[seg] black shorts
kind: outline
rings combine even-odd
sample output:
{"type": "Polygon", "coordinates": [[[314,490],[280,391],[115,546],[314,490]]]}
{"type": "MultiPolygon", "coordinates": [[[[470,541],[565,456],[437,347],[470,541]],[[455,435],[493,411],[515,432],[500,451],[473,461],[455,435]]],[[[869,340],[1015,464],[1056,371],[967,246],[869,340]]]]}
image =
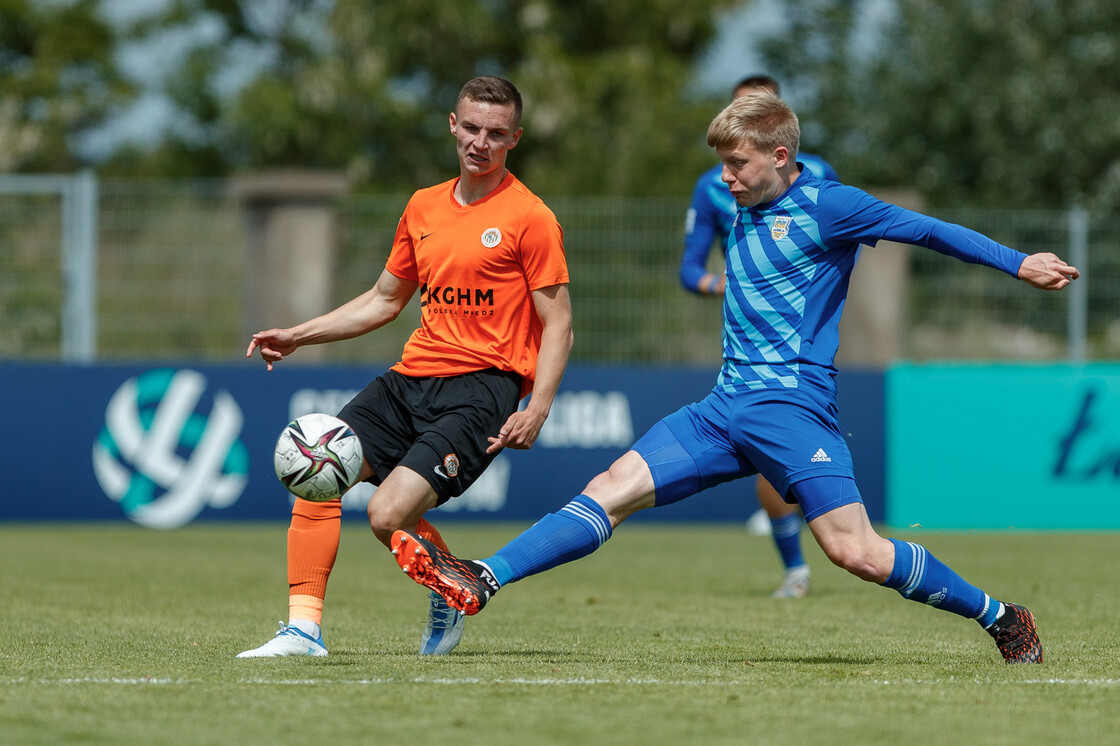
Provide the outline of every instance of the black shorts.
{"type": "Polygon", "coordinates": [[[390,370],[373,381],[344,407],[338,416],[354,430],[362,444],[364,456],[375,472],[367,481],[378,486],[396,466],[404,466],[421,475],[433,487],[441,504],[465,491],[491,463],[496,454],[487,454],[488,437],[496,436],[511,414],[517,411],[522,380],[517,374],[491,369],[447,377],[410,377],[390,370]]]}

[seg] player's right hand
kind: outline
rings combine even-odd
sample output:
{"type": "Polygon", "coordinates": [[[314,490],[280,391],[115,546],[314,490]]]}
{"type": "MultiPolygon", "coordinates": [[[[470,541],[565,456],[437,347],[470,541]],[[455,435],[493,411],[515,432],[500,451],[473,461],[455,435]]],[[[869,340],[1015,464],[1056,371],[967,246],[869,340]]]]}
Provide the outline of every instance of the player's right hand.
{"type": "Polygon", "coordinates": [[[294,340],[294,336],[289,330],[271,329],[271,330],[254,333],[246,352],[246,358],[252,357],[253,351],[259,349],[261,358],[266,362],[268,372],[273,370],[273,364],[282,360],[285,356],[293,353],[298,346],[294,340]]]}

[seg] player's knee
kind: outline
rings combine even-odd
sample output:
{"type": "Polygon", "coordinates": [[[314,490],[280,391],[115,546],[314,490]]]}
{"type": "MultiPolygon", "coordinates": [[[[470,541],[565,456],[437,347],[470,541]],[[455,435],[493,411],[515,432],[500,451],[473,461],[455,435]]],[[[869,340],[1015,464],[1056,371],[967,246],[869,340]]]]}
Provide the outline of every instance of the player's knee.
{"type": "Polygon", "coordinates": [[[601,473],[591,480],[582,492],[597,502],[609,516],[614,527],[634,512],[654,506],[654,486],[648,467],[638,454],[631,451],[615,462],[608,470],[601,473]]]}
{"type": "Polygon", "coordinates": [[[864,580],[877,581],[882,572],[877,552],[866,542],[851,540],[837,540],[822,545],[822,549],[833,564],[864,580]]]}
{"type": "Polygon", "coordinates": [[[403,523],[401,517],[385,505],[375,500],[371,500],[367,507],[367,515],[371,529],[376,537],[383,543],[388,544],[393,532],[401,528],[403,523]]]}
{"type": "Polygon", "coordinates": [[[591,496],[609,495],[618,492],[619,484],[616,475],[612,475],[611,471],[607,470],[596,475],[584,488],[583,494],[591,496]]]}

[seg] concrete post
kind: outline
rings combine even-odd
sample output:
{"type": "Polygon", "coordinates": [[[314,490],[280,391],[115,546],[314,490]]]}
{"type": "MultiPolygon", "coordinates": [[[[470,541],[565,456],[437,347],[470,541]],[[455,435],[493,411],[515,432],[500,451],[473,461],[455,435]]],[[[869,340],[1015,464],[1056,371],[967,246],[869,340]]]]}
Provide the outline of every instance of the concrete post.
{"type": "MultiPolygon", "coordinates": [[[[335,172],[293,170],[252,174],[234,178],[231,184],[231,194],[242,203],[246,219],[248,250],[246,324],[247,336],[262,329],[292,326],[331,310],[338,236],[336,202],[348,189],[346,177],[335,172]]],[[[300,360],[319,361],[326,357],[327,347],[316,345],[299,350],[300,360]]]]}
{"type": "MultiPolygon", "coordinates": [[[[836,360],[840,367],[880,368],[905,356],[905,338],[911,246],[881,240],[875,247],[863,246],[852,277],[849,292],[840,326],[840,344],[836,360]]],[[[917,194],[906,191],[884,191],[873,195],[884,201],[914,210],[922,209],[922,201],[917,194]]]]}

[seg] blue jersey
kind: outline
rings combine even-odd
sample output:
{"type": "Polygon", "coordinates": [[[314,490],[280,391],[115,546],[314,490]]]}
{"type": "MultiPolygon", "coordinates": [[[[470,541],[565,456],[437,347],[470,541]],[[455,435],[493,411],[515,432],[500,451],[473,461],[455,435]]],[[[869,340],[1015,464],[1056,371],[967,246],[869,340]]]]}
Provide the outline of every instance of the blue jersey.
{"type": "Polygon", "coordinates": [[[857,188],[821,179],[804,171],[785,192],[772,201],[738,211],[727,251],[727,278],[724,302],[724,362],[716,388],[728,392],[769,388],[797,388],[804,383],[829,397],[834,397],[834,359],[838,346],[838,326],[851,274],[861,244],[874,245],[879,239],[922,246],[965,261],[986,265],[1016,276],[1025,254],[1002,245],[974,231],[883,202],[857,188]]]}
{"type": "MultiPolygon", "coordinates": [[[[718,241],[721,251],[726,248],[728,237],[738,209],[738,205],[721,179],[722,165],[717,165],[703,173],[696,182],[686,219],[685,232],[685,247],[680,268],[680,280],[686,289],[700,293],[699,282],[706,273],[706,263],[713,245],[718,241]]],[[[807,153],[798,153],[798,161],[804,169],[819,178],[838,180],[835,170],[823,158],[807,153]]]]}

